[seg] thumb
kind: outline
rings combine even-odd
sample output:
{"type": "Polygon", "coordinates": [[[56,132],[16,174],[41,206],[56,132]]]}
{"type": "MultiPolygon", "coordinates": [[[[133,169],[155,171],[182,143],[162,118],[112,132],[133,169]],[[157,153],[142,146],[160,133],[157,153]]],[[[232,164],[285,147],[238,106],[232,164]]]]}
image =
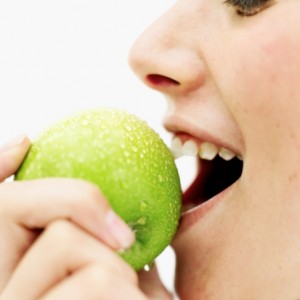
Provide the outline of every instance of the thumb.
{"type": "Polygon", "coordinates": [[[0,183],[15,173],[23,161],[28,150],[30,145],[30,139],[25,135],[20,135],[2,146],[0,146],[0,183]]]}
{"type": "Polygon", "coordinates": [[[173,298],[171,294],[164,286],[161,281],[159,277],[159,274],[156,265],[154,264],[150,271],[141,270],[138,274],[139,278],[139,286],[140,288],[150,300],[151,299],[169,300],[173,299],[173,298]]]}

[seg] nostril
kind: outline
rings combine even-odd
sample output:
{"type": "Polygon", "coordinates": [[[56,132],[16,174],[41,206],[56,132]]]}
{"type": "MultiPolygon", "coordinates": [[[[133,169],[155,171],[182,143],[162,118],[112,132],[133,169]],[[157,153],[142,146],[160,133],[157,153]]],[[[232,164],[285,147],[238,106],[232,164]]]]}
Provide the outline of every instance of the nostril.
{"type": "Polygon", "coordinates": [[[179,85],[181,84],[177,81],[171,78],[158,74],[151,74],[147,76],[147,81],[152,85],[159,87],[162,86],[160,87],[179,85]]]}

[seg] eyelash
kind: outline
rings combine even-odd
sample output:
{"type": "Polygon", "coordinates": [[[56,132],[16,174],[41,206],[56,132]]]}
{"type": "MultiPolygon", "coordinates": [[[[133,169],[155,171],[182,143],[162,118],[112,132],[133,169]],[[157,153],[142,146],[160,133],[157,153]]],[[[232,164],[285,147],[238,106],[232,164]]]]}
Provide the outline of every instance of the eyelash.
{"type": "Polygon", "coordinates": [[[252,16],[258,13],[265,8],[269,6],[271,0],[226,0],[224,3],[234,7],[236,9],[236,13],[239,15],[244,16],[252,16]]]}

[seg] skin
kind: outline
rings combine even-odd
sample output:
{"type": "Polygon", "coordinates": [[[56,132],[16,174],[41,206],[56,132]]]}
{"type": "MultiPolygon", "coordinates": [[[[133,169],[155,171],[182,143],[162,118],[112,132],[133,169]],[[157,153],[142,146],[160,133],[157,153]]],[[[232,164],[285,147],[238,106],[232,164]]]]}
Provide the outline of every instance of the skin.
{"type": "MultiPolygon", "coordinates": [[[[298,75],[300,67],[300,2],[296,0],[279,0],[252,17],[242,17],[221,1],[209,0],[180,0],[144,33],[133,47],[130,57],[131,66],[144,83],[167,96],[170,106],[164,124],[172,132],[187,130],[191,136],[203,136],[203,131],[244,158],[243,174],[240,179],[208,213],[189,222],[185,230],[179,231],[173,243],[177,258],[176,289],[181,299],[300,299],[300,202],[298,198],[300,182],[299,134],[300,94],[298,75]]],[[[86,182],[58,179],[0,184],[0,238],[1,252],[8,255],[0,255],[0,299],[122,299],[125,294],[131,299],[170,299],[171,295],[161,285],[155,269],[137,274],[113,252],[133,242],[133,237],[121,220],[111,222],[109,206],[99,190],[86,182]],[[125,233],[126,241],[119,239],[116,231],[125,233]]],[[[26,154],[30,141],[26,137],[0,148],[0,181],[4,180],[15,172],[26,154]]]]}
{"type": "Polygon", "coordinates": [[[300,299],[300,293],[300,204],[299,197],[300,175],[299,169],[300,163],[299,149],[300,143],[299,127],[300,123],[299,55],[300,47],[300,2],[291,0],[276,1],[253,16],[246,17],[236,14],[235,8],[227,6],[222,1],[189,0],[179,1],[142,35],[132,49],[130,60],[133,69],[145,84],[163,93],[170,103],[165,122],[166,128],[172,132],[187,131],[193,136],[202,136],[202,129],[243,157],[244,163],[243,173],[240,179],[228,193],[203,217],[196,219],[184,232],[179,232],[173,244],[177,257],[176,288],[181,299],[300,299]]]}

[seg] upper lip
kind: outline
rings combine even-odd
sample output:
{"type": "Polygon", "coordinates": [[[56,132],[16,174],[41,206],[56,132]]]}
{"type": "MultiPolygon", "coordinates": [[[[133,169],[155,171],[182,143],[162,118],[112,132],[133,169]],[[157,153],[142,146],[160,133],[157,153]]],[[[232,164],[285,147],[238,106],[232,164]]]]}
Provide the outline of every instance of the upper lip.
{"type": "Polygon", "coordinates": [[[225,148],[229,150],[238,155],[242,156],[241,149],[234,144],[229,142],[222,137],[222,130],[220,129],[219,133],[211,132],[206,128],[204,128],[200,125],[195,123],[188,120],[184,116],[176,115],[169,115],[165,117],[163,124],[166,130],[175,134],[182,133],[187,134],[204,142],[212,143],[219,147],[225,148]]]}

